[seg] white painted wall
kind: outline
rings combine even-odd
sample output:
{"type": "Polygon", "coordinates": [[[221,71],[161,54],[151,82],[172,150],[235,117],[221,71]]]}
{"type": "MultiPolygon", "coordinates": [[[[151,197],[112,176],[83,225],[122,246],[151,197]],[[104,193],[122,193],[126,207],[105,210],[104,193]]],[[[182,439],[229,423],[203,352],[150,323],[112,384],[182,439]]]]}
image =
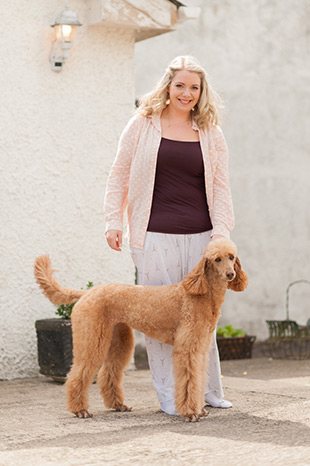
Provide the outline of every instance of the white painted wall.
{"type": "MultiPolygon", "coordinates": [[[[55,307],[42,296],[33,278],[33,265],[36,256],[47,253],[51,255],[54,267],[59,270],[57,277],[61,283],[78,288],[85,286],[89,279],[96,283],[116,281],[131,283],[135,278],[127,247],[122,255],[112,252],[105,243],[102,207],[106,178],[115,153],[119,136],[132,111],[134,100],[134,30],[109,30],[101,26],[84,26],[79,29],[75,44],[61,73],[52,72],[48,61],[53,39],[53,30],[49,26],[64,7],[64,1],[44,2],[11,0],[2,10],[0,29],[1,70],[0,77],[1,99],[0,113],[1,195],[0,201],[1,229],[0,253],[1,257],[0,277],[0,380],[38,375],[36,348],[35,320],[54,316],[55,307]]],[[[70,0],[70,8],[77,12],[81,23],[85,21],[86,8],[84,0],[70,0]]]]}
{"type": "MultiPolygon", "coordinates": [[[[134,30],[107,29],[101,25],[86,26],[88,1],[70,0],[70,5],[84,25],[78,32],[75,44],[61,74],[52,73],[48,59],[53,39],[51,24],[64,6],[63,0],[48,2],[11,0],[2,10],[0,29],[1,74],[0,139],[1,175],[0,208],[1,227],[0,256],[0,380],[38,375],[34,320],[54,316],[54,306],[43,297],[33,279],[33,264],[36,256],[49,253],[58,272],[57,279],[66,286],[83,287],[89,279],[95,282],[133,282],[134,273],[126,244],[122,254],[109,250],[105,243],[102,204],[107,175],[114,156],[119,136],[130,115],[134,98],[134,30]]],[[[231,172],[237,222],[233,237],[238,244],[243,262],[250,276],[250,286],[247,292],[239,295],[231,294],[225,306],[223,321],[245,327],[250,333],[265,336],[265,317],[284,318],[284,297],[286,285],[292,280],[309,276],[309,174],[308,137],[309,117],[306,111],[309,77],[306,28],[308,13],[305,0],[243,2],[187,1],[188,5],[202,6],[203,13],[199,21],[188,22],[179,31],[137,44],[137,96],[150,89],[171,58],[182,53],[191,53],[197,56],[208,70],[226,102],[228,115],[223,126],[231,151],[231,172]]],[[[309,317],[304,301],[309,295],[306,287],[298,300],[296,287],[295,300],[301,302],[300,313],[296,307],[293,314],[301,324],[309,317]]]]}
{"type": "MultiPolygon", "coordinates": [[[[169,61],[177,55],[191,54],[197,57],[210,75],[212,83],[225,100],[226,114],[223,127],[231,153],[230,171],[236,218],[236,227],[231,237],[238,245],[243,264],[249,275],[250,285],[245,293],[238,294],[230,292],[224,305],[221,323],[245,328],[249,334],[255,334],[261,339],[268,337],[266,319],[285,319],[285,291],[288,284],[297,279],[310,277],[310,205],[310,159],[309,154],[310,144],[309,89],[310,85],[309,44],[309,23],[310,5],[307,0],[257,0],[227,1],[209,0],[187,0],[186,5],[199,6],[203,9],[199,21],[190,21],[176,32],[139,43],[136,47],[136,77],[137,97],[149,91],[162,74],[169,61]]],[[[291,316],[300,324],[305,324],[310,315],[309,303],[310,285],[297,285],[291,289],[291,316]]]]}

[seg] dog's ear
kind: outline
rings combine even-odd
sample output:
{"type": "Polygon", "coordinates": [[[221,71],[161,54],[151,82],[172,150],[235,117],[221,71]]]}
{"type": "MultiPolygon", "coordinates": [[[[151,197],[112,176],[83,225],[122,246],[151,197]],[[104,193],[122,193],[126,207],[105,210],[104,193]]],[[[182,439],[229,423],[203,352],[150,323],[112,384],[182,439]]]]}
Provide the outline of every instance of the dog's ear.
{"type": "Polygon", "coordinates": [[[238,257],[237,257],[235,262],[235,266],[234,267],[236,275],[234,279],[228,284],[228,288],[238,292],[243,290],[247,287],[248,283],[248,278],[246,273],[242,269],[240,261],[238,257]]]}
{"type": "Polygon", "coordinates": [[[185,278],[182,282],[182,285],[185,289],[188,294],[195,295],[201,295],[206,294],[208,289],[208,285],[205,273],[205,268],[207,264],[207,260],[203,258],[198,264],[185,278]]]}

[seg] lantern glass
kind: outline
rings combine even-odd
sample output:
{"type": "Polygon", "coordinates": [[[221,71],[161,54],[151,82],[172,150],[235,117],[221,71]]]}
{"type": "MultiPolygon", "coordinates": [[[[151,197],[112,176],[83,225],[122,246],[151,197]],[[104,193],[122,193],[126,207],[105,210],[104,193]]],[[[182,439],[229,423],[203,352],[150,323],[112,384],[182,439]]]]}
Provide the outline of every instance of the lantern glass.
{"type": "Polygon", "coordinates": [[[62,48],[70,48],[73,44],[74,39],[77,28],[78,27],[74,25],[64,24],[58,24],[60,25],[55,25],[55,29],[56,37],[58,42],[62,48]]]}

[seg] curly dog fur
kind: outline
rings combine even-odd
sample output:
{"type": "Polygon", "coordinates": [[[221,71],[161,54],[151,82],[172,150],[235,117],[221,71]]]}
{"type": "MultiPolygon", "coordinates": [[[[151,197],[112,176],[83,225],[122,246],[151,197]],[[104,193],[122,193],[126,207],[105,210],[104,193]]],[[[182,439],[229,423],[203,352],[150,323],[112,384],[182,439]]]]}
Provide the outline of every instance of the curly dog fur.
{"type": "Polygon", "coordinates": [[[131,359],[134,348],[133,328],[153,338],[174,346],[173,357],[174,366],[176,411],[188,421],[196,421],[201,416],[207,414],[204,409],[204,393],[206,368],[211,336],[216,327],[227,288],[242,292],[247,285],[247,275],[242,269],[234,243],[226,239],[216,239],[208,245],[200,262],[181,283],[168,286],[141,286],[117,284],[109,284],[97,286],[88,290],[73,290],[62,287],[54,280],[49,256],[38,257],[35,264],[35,278],[46,296],[56,305],[67,304],[77,301],[71,315],[73,335],[73,364],[66,383],[68,406],[69,410],[79,417],[90,417],[88,410],[88,389],[95,375],[99,371],[97,381],[106,407],[122,411],[130,410],[124,403],[123,374],[131,359]]]}

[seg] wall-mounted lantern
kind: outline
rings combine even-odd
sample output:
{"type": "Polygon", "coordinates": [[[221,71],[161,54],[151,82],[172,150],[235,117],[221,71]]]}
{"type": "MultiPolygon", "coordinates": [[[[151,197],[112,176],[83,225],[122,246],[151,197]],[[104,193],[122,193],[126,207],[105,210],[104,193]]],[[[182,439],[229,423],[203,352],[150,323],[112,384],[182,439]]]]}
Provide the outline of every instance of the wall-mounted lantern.
{"type": "Polygon", "coordinates": [[[55,29],[56,38],[51,51],[50,59],[52,70],[58,72],[62,70],[63,65],[65,61],[68,57],[68,53],[69,49],[73,47],[74,38],[78,27],[82,25],[78,19],[77,14],[70,10],[68,6],[68,2],[66,0],[66,6],[64,11],[56,18],[55,22],[51,26],[55,29]]]}

